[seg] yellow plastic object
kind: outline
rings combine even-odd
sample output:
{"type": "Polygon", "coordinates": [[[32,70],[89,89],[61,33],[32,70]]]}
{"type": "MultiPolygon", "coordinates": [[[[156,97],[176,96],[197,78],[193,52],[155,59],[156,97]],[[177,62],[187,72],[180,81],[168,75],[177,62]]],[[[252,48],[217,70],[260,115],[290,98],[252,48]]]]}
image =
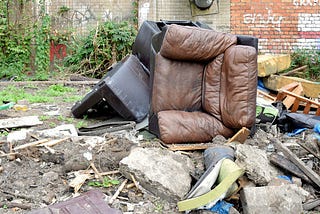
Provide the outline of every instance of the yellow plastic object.
{"type": "Polygon", "coordinates": [[[200,196],[188,199],[178,202],[178,207],[179,211],[185,211],[194,209],[205,205],[220,198],[222,195],[227,193],[230,188],[237,179],[244,174],[244,169],[243,169],[238,166],[232,161],[229,159],[225,159],[222,163],[219,174],[218,181],[219,184],[213,189],[207,193],[200,196]]]}
{"type": "Polygon", "coordinates": [[[28,109],[29,108],[25,105],[14,105],[13,108],[14,110],[19,111],[27,111],[28,109]]]}

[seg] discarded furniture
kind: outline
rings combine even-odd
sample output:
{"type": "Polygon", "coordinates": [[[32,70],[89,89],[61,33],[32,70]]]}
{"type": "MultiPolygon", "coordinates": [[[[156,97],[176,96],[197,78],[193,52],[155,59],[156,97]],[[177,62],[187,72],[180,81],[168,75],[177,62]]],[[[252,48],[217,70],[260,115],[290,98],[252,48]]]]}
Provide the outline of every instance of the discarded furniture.
{"type": "Polygon", "coordinates": [[[140,62],[138,58],[134,55],[129,55],[109,69],[107,73],[93,88],[84,98],[73,106],[71,110],[73,115],[79,118],[86,114],[90,109],[99,108],[99,106],[109,106],[119,114],[119,115],[128,120],[132,120],[139,122],[145,118],[149,110],[149,78],[148,73],[145,68],[140,62]]]}
{"type": "Polygon", "coordinates": [[[296,77],[285,76],[275,75],[271,75],[271,76],[264,78],[263,81],[265,87],[271,90],[276,91],[288,84],[295,82],[297,82],[301,83],[304,93],[307,97],[314,98],[319,98],[320,92],[320,82],[315,82],[296,77]]]}
{"type": "MultiPolygon", "coordinates": [[[[255,124],[257,81],[257,51],[254,47],[238,44],[238,36],[206,29],[172,24],[166,30],[154,36],[152,43],[153,49],[156,53],[154,63],[150,70],[152,92],[149,117],[149,130],[155,134],[165,143],[203,142],[207,142],[217,135],[222,135],[230,138],[234,132],[244,127],[250,128],[255,124]]],[[[249,37],[253,42],[258,40],[249,37]]]]}
{"type": "Polygon", "coordinates": [[[304,109],[303,112],[305,114],[309,114],[309,113],[312,107],[316,109],[316,113],[314,113],[318,116],[320,116],[320,103],[317,102],[302,96],[301,95],[303,89],[300,83],[296,83],[294,82],[279,90],[277,96],[276,101],[283,101],[284,105],[289,109],[292,105],[291,112],[297,112],[297,111],[302,104],[304,109]]]}
{"type": "Polygon", "coordinates": [[[153,36],[158,33],[171,24],[176,24],[186,26],[191,26],[209,28],[208,26],[201,22],[183,21],[161,21],[157,22],[151,21],[145,21],[140,28],[132,49],[132,55],[127,56],[108,70],[106,75],[101,79],[85,97],[74,105],[71,110],[73,115],[78,118],[92,112],[102,115],[106,113],[115,112],[125,119],[140,122],[146,117],[149,111],[150,85],[149,75],[150,63],[153,61],[154,57],[151,53],[151,41],[153,36]]]}

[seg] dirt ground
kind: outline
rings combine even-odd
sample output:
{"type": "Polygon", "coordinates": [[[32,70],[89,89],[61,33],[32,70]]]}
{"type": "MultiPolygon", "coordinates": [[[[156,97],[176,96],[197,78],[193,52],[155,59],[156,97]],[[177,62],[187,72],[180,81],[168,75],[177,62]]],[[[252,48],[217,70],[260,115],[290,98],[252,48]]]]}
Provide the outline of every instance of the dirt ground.
{"type": "MultiPolygon", "coordinates": [[[[59,144],[52,147],[53,153],[46,148],[42,147],[32,147],[20,150],[14,155],[5,155],[10,153],[10,147],[15,147],[33,141],[39,140],[44,138],[32,134],[24,141],[15,142],[11,145],[5,141],[5,136],[0,139],[1,152],[0,165],[0,213],[28,213],[29,211],[38,209],[57,202],[66,200],[89,190],[97,188],[108,196],[112,197],[119,185],[113,185],[107,188],[105,187],[89,186],[89,181],[99,181],[99,179],[94,177],[86,181],[76,194],[74,189],[68,185],[76,176],[75,171],[93,169],[90,166],[90,161],[85,158],[83,154],[87,152],[91,152],[94,159],[93,163],[99,172],[111,172],[109,179],[118,180],[121,184],[125,179],[120,173],[111,171],[117,171],[119,162],[124,157],[128,155],[131,147],[136,145],[124,138],[118,137],[116,141],[106,139],[106,143],[102,143],[89,150],[85,137],[76,137],[70,138],[59,144]]],[[[96,118],[78,119],[73,117],[71,111],[74,102],[65,102],[62,98],[76,94],[83,97],[90,89],[92,85],[68,85],[68,87],[74,87],[75,91],[65,94],[64,97],[57,97],[54,103],[30,103],[22,101],[23,104],[27,106],[28,110],[24,111],[11,109],[0,111],[0,119],[28,116],[38,116],[43,119],[43,124],[38,126],[30,127],[30,129],[39,130],[50,129],[59,125],[73,123],[76,127],[80,124],[91,125],[102,121],[104,118],[96,118]],[[53,111],[54,115],[49,117],[45,116],[52,113],[53,111]]],[[[131,185],[130,188],[125,187],[117,199],[109,206],[119,209],[123,212],[140,213],[177,213],[176,208],[176,204],[167,202],[131,185]]],[[[49,86],[45,84],[27,90],[40,90],[49,86]]],[[[160,146],[157,142],[147,141],[146,146],[160,146]]],[[[7,129],[6,131],[10,132],[20,130],[20,127],[15,129],[7,129]]],[[[3,90],[7,86],[1,85],[0,90],[3,90]]],[[[104,137],[112,139],[109,135],[104,137]]],[[[131,180],[128,185],[132,184],[131,180]]]]}
{"type": "MultiPolygon", "coordinates": [[[[48,138],[41,135],[37,131],[49,129],[65,124],[72,124],[76,127],[93,125],[112,117],[108,113],[100,117],[74,118],[71,111],[74,101],[67,101],[66,97],[77,95],[84,97],[94,84],[67,84],[75,90],[54,99],[52,103],[29,103],[23,100],[17,103],[27,106],[27,111],[11,109],[0,111],[0,119],[13,118],[28,116],[37,116],[42,120],[43,124],[23,129],[32,129],[25,140],[8,143],[5,136],[0,137],[0,213],[11,214],[27,213],[59,202],[65,201],[93,189],[97,189],[106,194],[108,200],[114,196],[120,185],[126,178],[118,172],[120,160],[128,155],[131,148],[138,146],[145,147],[163,147],[157,139],[147,138],[143,140],[133,137],[119,135],[115,136],[109,134],[96,137],[92,136],[87,137],[83,136],[65,138],[61,136],[56,138],[64,140],[60,143],[51,147],[30,147],[19,150],[14,154],[8,155],[13,152],[12,148],[31,142],[48,138]],[[119,182],[108,187],[101,187],[102,181],[95,175],[104,173],[108,174],[108,179],[119,182]],[[81,171],[91,178],[86,179],[83,184],[71,187],[71,183],[78,177],[81,171]],[[85,157],[89,152],[92,156],[92,160],[85,157]],[[89,181],[99,181],[91,186],[89,181]]],[[[176,202],[169,202],[157,197],[140,187],[135,185],[133,181],[129,180],[117,198],[109,206],[125,213],[149,214],[154,213],[178,213],[176,202]]],[[[249,145],[257,145],[264,150],[269,146],[268,135],[279,135],[269,130],[261,131],[257,131],[253,139],[248,140],[249,145]]],[[[204,170],[202,152],[183,152],[190,157],[196,165],[196,171],[193,177],[198,178],[203,174],[204,170]]],[[[37,84],[37,87],[26,87],[22,84],[16,87],[23,87],[31,93],[47,88],[49,84],[37,84]]],[[[22,128],[1,129],[1,133],[21,130],[22,128]]],[[[8,86],[0,83],[0,92],[8,86]]],[[[235,208],[241,211],[241,205],[235,202],[235,208]]],[[[206,213],[206,211],[193,211],[190,213],[206,213]]]]}

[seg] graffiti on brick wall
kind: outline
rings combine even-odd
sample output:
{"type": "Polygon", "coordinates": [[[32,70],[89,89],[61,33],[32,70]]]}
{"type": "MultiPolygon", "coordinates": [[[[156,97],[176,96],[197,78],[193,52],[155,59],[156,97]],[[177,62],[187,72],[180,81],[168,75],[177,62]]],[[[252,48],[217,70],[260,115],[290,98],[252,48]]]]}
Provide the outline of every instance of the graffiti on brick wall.
{"type": "Polygon", "coordinates": [[[298,29],[299,35],[303,38],[320,38],[320,14],[301,13],[298,16],[298,29]]]}
{"type": "Polygon", "coordinates": [[[293,5],[296,6],[320,6],[320,0],[293,0],[293,5]]]}
{"type": "Polygon", "coordinates": [[[82,10],[74,10],[72,15],[71,18],[73,24],[76,25],[84,25],[88,23],[89,21],[94,20],[97,18],[91,10],[89,6],[84,6],[82,10]]]}
{"type": "Polygon", "coordinates": [[[281,24],[284,19],[284,17],[273,14],[271,10],[268,9],[267,14],[256,13],[250,14],[244,14],[243,19],[245,24],[251,25],[252,27],[265,28],[271,27],[275,29],[277,31],[281,32],[281,24]]]}

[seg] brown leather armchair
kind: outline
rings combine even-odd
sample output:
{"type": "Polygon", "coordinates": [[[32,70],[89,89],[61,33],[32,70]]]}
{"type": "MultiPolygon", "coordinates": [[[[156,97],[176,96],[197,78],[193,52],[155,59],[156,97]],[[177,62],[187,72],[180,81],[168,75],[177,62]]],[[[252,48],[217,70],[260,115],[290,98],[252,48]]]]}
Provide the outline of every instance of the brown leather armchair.
{"type": "Polygon", "coordinates": [[[154,133],[165,143],[208,142],[216,135],[231,136],[239,129],[243,127],[251,128],[255,124],[257,76],[257,51],[254,47],[237,44],[237,36],[206,29],[172,24],[167,29],[164,35],[159,52],[155,55],[154,66],[152,73],[152,92],[149,119],[149,130],[154,133]]]}

